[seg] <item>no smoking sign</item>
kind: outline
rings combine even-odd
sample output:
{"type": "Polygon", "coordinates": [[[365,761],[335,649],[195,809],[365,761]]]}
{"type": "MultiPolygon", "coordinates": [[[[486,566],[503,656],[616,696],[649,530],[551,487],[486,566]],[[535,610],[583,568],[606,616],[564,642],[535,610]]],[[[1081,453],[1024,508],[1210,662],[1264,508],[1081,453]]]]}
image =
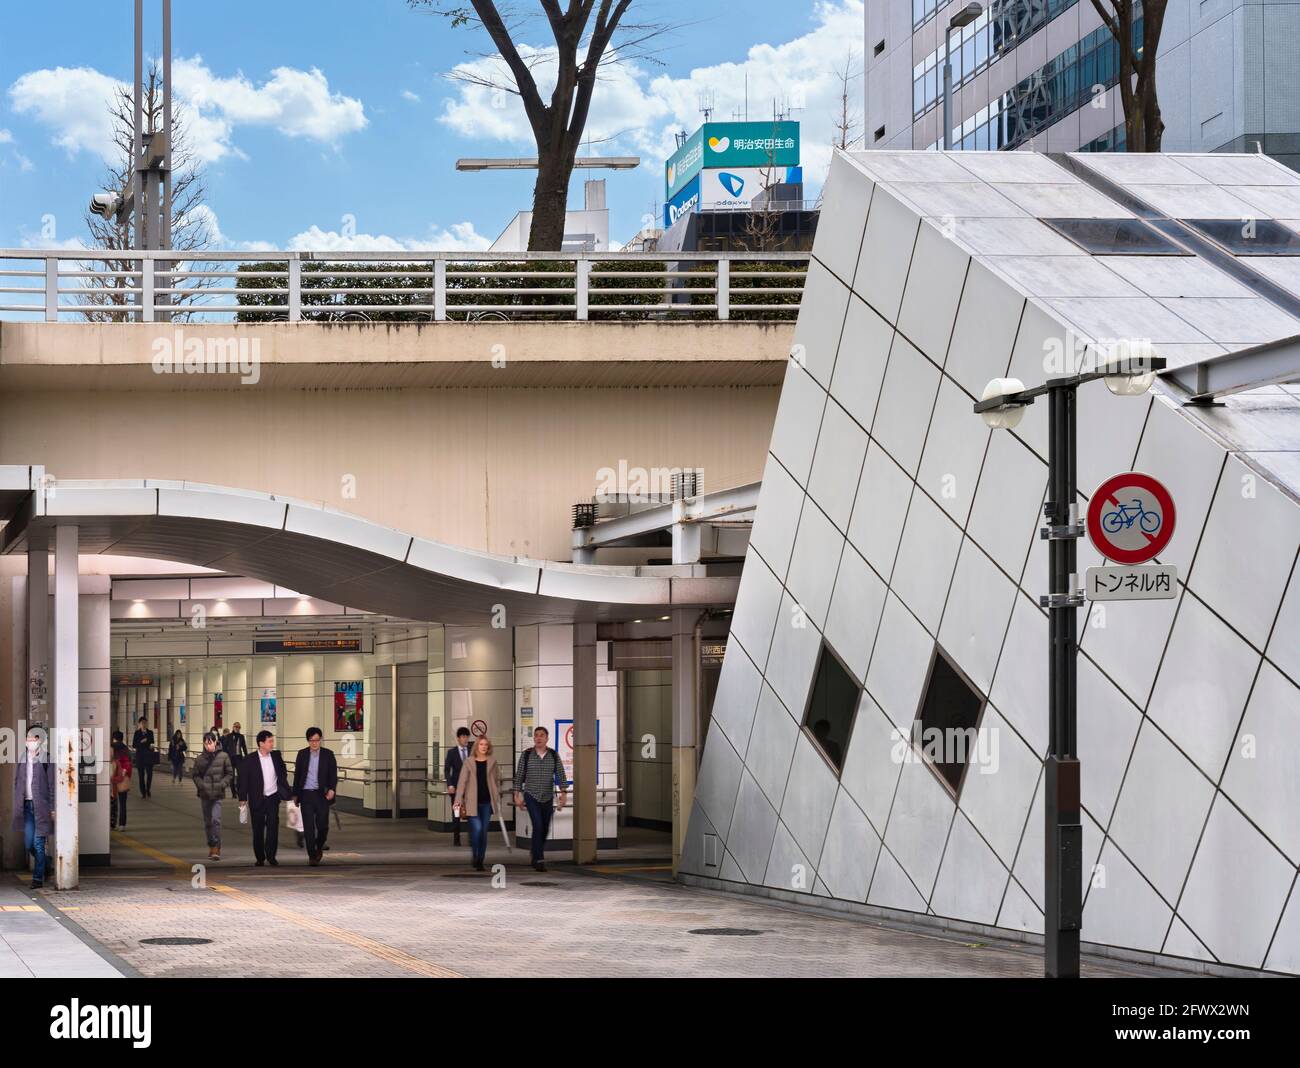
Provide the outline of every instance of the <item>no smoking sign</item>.
{"type": "Polygon", "coordinates": [[[1119,564],[1134,565],[1151,560],[1165,549],[1173,535],[1175,523],[1175,507],[1172,497],[1164,485],[1151,476],[1138,472],[1128,472],[1108,478],[1091,497],[1087,513],[1087,531],[1093,544],[1104,557],[1119,564]]]}

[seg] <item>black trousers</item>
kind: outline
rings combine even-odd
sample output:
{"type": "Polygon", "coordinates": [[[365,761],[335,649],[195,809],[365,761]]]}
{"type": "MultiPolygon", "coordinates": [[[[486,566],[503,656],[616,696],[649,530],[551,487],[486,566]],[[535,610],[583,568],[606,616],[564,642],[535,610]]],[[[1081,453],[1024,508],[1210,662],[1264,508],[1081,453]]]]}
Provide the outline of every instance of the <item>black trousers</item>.
{"type": "Polygon", "coordinates": [[[304,790],[301,795],[300,804],[306,848],[309,857],[320,855],[325,844],[328,831],[329,803],[321,790],[304,790]]]}
{"type": "Polygon", "coordinates": [[[249,805],[254,854],[258,862],[276,858],[278,843],[280,801],[279,797],[268,797],[254,801],[250,799],[249,805]]]}
{"type": "Polygon", "coordinates": [[[139,784],[142,797],[147,795],[151,792],[153,772],[153,767],[151,754],[137,755],[137,770],[139,774],[139,784]]]}

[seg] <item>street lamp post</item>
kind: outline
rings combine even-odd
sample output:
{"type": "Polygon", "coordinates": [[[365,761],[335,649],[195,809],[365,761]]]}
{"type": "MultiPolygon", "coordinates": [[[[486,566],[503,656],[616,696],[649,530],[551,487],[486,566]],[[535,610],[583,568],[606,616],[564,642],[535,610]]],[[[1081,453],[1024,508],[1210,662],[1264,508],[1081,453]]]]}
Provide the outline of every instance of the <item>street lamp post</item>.
{"type": "Polygon", "coordinates": [[[1163,357],[1127,358],[1092,372],[1048,380],[1045,384],[1028,390],[1016,379],[993,379],[974,408],[991,428],[1013,429],[1036,397],[1046,395],[1049,404],[1048,491],[1044,512],[1046,524],[1039,533],[1049,542],[1049,593],[1039,601],[1049,614],[1049,741],[1044,783],[1045,841],[1045,976],[1050,977],[1079,977],[1083,874],[1080,772],[1077,744],[1077,610],[1085,601],[1078,587],[1076,543],[1084,531],[1077,512],[1076,462],[1077,458],[1076,395],[1080,384],[1104,377],[1113,393],[1134,396],[1148,391],[1156,373],[1166,365],[1163,357]]]}
{"type": "Polygon", "coordinates": [[[951,119],[952,82],[951,47],[951,35],[954,29],[960,29],[976,20],[984,12],[981,4],[972,1],[951,17],[945,32],[945,51],[943,77],[943,146],[946,152],[952,150],[951,119]]]}

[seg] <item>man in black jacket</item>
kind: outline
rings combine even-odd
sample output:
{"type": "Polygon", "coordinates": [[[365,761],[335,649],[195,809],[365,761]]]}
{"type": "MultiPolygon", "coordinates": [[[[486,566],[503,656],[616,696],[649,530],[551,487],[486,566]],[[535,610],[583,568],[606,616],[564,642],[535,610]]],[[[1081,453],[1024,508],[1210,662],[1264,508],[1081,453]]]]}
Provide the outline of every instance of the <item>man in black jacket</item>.
{"type": "Polygon", "coordinates": [[[153,761],[155,738],[153,731],[149,729],[146,717],[139,717],[138,727],[133,736],[132,747],[135,753],[135,766],[139,773],[138,781],[142,798],[151,796],[153,761]]]}
{"type": "Polygon", "coordinates": [[[241,724],[237,722],[233,724],[233,729],[221,738],[222,747],[227,753],[236,772],[235,778],[231,782],[232,797],[238,797],[238,772],[248,755],[248,751],[245,737],[241,732],[241,724]]]}
{"type": "Polygon", "coordinates": [[[461,845],[460,834],[460,823],[455,794],[464,762],[468,758],[471,733],[466,727],[460,727],[457,731],[457,746],[448,750],[444,764],[444,778],[452,806],[452,819],[453,845],[457,846],[461,845]]]}
{"type": "Polygon", "coordinates": [[[242,807],[247,805],[251,815],[253,845],[257,867],[267,863],[278,867],[277,855],[280,802],[293,796],[288,783],[286,768],[280,752],[274,749],[274,736],[270,731],[262,730],[257,735],[257,750],[245,759],[239,777],[239,800],[242,807]]]}
{"type": "Polygon", "coordinates": [[[294,801],[300,805],[306,846],[311,866],[320,864],[328,830],[329,805],[334,801],[338,782],[337,765],[333,751],[321,747],[322,733],[320,727],[309,727],[306,733],[307,747],[300,750],[296,758],[292,792],[294,801]]]}

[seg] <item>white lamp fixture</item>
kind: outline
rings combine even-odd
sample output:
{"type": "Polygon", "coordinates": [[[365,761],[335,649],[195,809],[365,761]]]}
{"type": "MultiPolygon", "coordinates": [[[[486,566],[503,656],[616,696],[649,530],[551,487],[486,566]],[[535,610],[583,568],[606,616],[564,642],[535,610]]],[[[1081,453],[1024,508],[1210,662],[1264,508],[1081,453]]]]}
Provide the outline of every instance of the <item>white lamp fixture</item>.
{"type": "MultiPolygon", "coordinates": [[[[1009,404],[980,413],[986,425],[993,429],[1013,429],[1021,422],[1027,405],[1023,404],[1009,404]]],[[[990,381],[983,392],[981,400],[988,400],[992,398],[1023,392],[1026,387],[1020,380],[1013,378],[998,378],[990,381]]]]}

